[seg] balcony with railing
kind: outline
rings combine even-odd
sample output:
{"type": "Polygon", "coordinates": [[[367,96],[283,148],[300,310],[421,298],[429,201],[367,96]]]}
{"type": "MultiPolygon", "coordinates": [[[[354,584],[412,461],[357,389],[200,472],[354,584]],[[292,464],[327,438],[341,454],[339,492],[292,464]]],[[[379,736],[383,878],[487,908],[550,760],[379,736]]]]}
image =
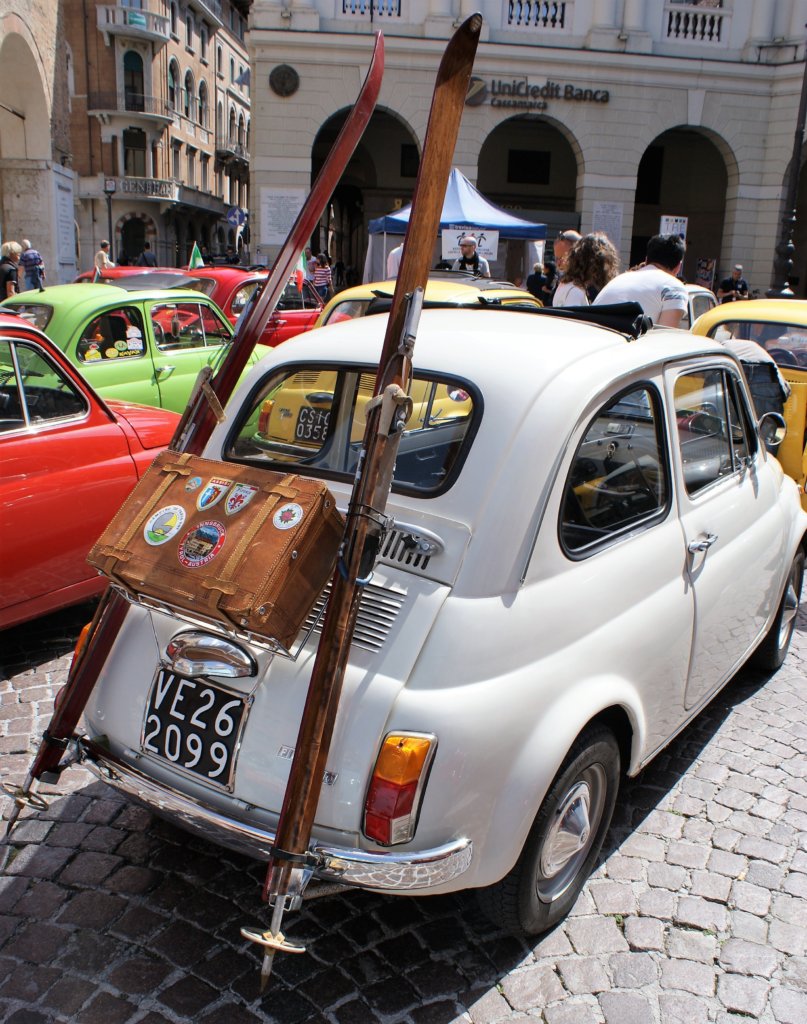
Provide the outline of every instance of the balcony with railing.
{"type": "Polygon", "coordinates": [[[669,43],[680,43],[688,45],[702,45],[708,47],[724,47],[728,44],[731,10],[717,5],[691,4],[668,2],[664,4],[664,17],[662,33],[664,40],[669,43]]]}
{"type": "Polygon", "coordinates": [[[105,115],[108,117],[116,115],[125,115],[131,121],[143,120],[152,124],[156,122],[166,124],[172,123],[174,115],[167,101],[159,97],[150,96],[128,90],[117,92],[112,91],[88,93],[88,113],[105,115]]]}
{"type": "Polygon", "coordinates": [[[188,7],[202,15],[207,17],[217,28],[221,28],[224,24],[224,19],[220,0],[188,0],[188,7]]]}
{"type": "Polygon", "coordinates": [[[159,49],[170,40],[170,19],[166,16],[142,9],[119,5],[105,5],[97,7],[97,27],[105,35],[105,41],[109,46],[111,37],[118,36],[149,41],[159,49]]]}
{"type": "Polygon", "coordinates": [[[216,139],[216,154],[218,158],[224,161],[236,160],[244,163],[248,163],[250,158],[246,145],[231,137],[225,134],[217,134],[216,139]]]}

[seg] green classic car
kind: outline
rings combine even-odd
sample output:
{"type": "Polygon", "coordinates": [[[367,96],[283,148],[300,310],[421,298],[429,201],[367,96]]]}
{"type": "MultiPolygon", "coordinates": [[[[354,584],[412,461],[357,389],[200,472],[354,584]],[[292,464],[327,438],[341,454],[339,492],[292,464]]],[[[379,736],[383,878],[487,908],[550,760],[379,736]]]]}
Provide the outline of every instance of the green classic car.
{"type": "MultiPolygon", "coordinates": [[[[232,338],[233,327],[214,302],[202,293],[185,289],[128,291],[106,284],[72,284],[49,287],[43,292],[24,292],[1,303],[47,333],[102,397],[130,401],[179,411],[183,411],[200,368],[207,364],[215,364],[232,338]]],[[[260,357],[252,354],[250,366],[260,357]]]]}

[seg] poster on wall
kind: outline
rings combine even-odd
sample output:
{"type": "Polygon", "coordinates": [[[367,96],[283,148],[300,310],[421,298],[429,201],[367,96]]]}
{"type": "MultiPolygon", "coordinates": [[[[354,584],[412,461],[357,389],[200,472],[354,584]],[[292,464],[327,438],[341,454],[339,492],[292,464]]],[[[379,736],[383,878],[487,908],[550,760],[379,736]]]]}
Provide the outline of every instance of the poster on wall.
{"type": "Polygon", "coordinates": [[[301,209],[308,193],[305,189],[297,188],[277,189],[262,187],[260,191],[260,244],[264,246],[281,245],[283,244],[301,209]]]}
{"type": "Polygon", "coordinates": [[[716,258],[712,257],[697,257],[695,284],[713,290],[716,265],[716,258]]]}
{"type": "Polygon", "coordinates": [[[686,240],[688,222],[688,218],[683,216],[662,215],[660,222],[660,228],[659,233],[662,235],[677,235],[686,240]]]}
{"type": "Polygon", "coordinates": [[[442,230],[442,259],[452,261],[460,257],[461,253],[459,245],[460,239],[465,235],[473,235],[477,241],[477,253],[490,261],[497,261],[499,234],[498,230],[481,229],[459,225],[452,225],[442,230]]]}
{"type": "Polygon", "coordinates": [[[618,250],[621,244],[624,204],[619,202],[595,202],[593,206],[592,232],[605,234],[618,250]]]}

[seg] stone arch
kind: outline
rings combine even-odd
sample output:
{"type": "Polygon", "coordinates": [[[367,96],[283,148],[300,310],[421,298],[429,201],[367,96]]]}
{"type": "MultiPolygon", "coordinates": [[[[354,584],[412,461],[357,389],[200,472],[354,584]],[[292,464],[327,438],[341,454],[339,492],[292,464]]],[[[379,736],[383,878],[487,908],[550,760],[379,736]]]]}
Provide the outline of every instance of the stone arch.
{"type": "Polygon", "coordinates": [[[155,222],[149,215],[141,212],[130,212],[121,216],[114,226],[115,238],[115,251],[118,255],[118,260],[123,254],[129,263],[134,263],[140,255],[143,249],[143,243],[148,240],[151,247],[156,253],[157,249],[156,243],[158,234],[155,222]]]}
{"type": "Polygon", "coordinates": [[[699,259],[714,259],[716,277],[725,276],[719,262],[723,252],[731,255],[733,248],[731,238],[738,198],[739,172],[737,160],[731,148],[721,136],[710,129],[682,125],[667,129],[655,137],[646,148],[638,164],[630,258],[631,265],[643,260],[647,239],[659,232],[662,215],[687,217],[687,252],[684,264],[684,277],[689,281],[695,281],[699,259]]]}
{"type": "Polygon", "coordinates": [[[575,135],[561,122],[549,117],[531,114],[521,114],[502,120],[486,137],[479,150],[477,186],[492,202],[519,210],[558,211],[568,213],[575,211],[578,182],[584,171],[583,151],[575,135]]]}
{"type": "MultiPolygon", "coordinates": [[[[414,189],[421,150],[420,142],[410,124],[394,110],[377,107],[362,138],[333,194],[332,200],[312,238],[312,247],[317,251],[328,250],[333,262],[343,264],[347,284],[360,282],[367,242],[366,222],[410,201],[414,189]]],[[[312,182],[319,172],[344,121],[348,108],[342,108],[328,117],[315,137],[312,148],[312,182]]]]}
{"type": "Polygon", "coordinates": [[[45,93],[47,77],[28,29],[17,15],[9,15],[3,19],[0,34],[5,33],[0,44],[0,90],[3,96],[3,105],[0,109],[0,159],[49,160],[52,154],[50,127],[51,123],[50,96],[45,93]]]}

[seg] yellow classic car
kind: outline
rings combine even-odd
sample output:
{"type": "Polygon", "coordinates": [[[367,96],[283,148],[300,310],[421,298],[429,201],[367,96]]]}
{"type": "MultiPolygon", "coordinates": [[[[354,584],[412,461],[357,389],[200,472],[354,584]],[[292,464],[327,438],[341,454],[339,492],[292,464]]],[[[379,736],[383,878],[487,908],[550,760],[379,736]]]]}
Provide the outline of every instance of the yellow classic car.
{"type": "MultiPolygon", "coordinates": [[[[801,490],[803,507],[807,510],[807,447],[807,301],[780,299],[762,299],[721,304],[698,318],[692,328],[692,333],[714,338],[731,347],[737,346],[739,356],[743,358],[740,344],[757,343],[773,359],[791,391],[782,411],[787,424],[787,435],[775,453],[786,473],[797,481],[801,490]]],[[[753,373],[753,365],[744,359],[745,374],[753,373]]],[[[758,414],[768,411],[755,396],[758,414]]],[[[755,380],[748,378],[753,397],[755,380]]]]}
{"type": "MultiPolygon", "coordinates": [[[[527,291],[518,288],[509,282],[476,277],[462,272],[446,271],[431,272],[424,294],[424,308],[478,307],[519,308],[540,308],[543,304],[527,291]]],[[[395,279],[379,282],[367,283],[343,290],[328,301],[316,322],[317,327],[371,314],[389,311],[395,286],[395,279]]]]}

